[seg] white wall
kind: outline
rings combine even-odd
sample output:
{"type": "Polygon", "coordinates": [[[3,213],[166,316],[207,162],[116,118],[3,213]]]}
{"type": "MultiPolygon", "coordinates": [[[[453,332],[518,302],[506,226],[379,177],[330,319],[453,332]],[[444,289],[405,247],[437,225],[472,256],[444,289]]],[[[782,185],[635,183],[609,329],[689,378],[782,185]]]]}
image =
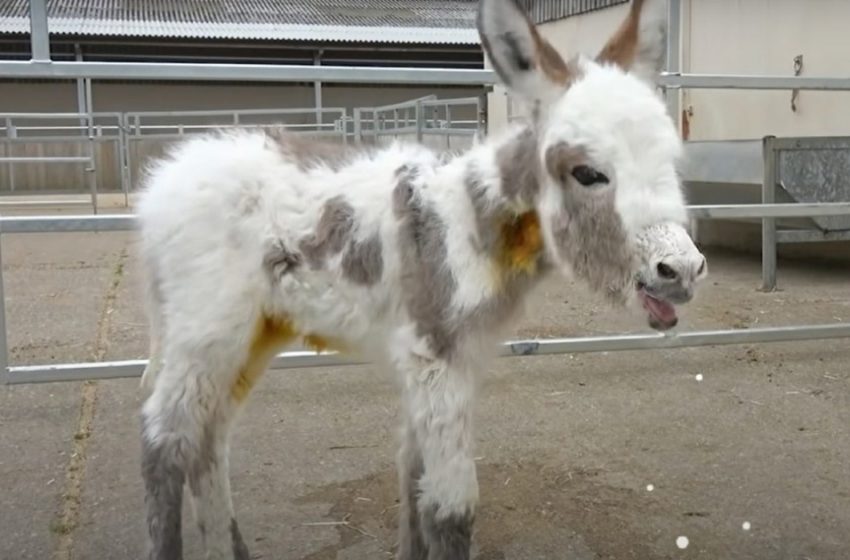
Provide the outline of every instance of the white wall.
{"type": "MultiPolygon", "coordinates": [[[[804,58],[803,76],[850,76],[850,0],[684,0],[683,70],[692,73],[758,74],[767,75],[793,75],[793,58],[800,53],[804,58]]],[[[791,111],[791,91],[747,91],[691,90],[683,94],[683,108],[692,113],[689,119],[690,139],[723,139],[756,138],[771,134],[779,136],[850,135],[850,92],[824,92],[804,91],[799,93],[796,113],[791,111]]]]}
{"type": "MultiPolygon", "coordinates": [[[[793,58],[799,54],[804,56],[803,76],[850,76],[850,0],[682,0],[683,21],[682,36],[682,68],[684,72],[768,75],[793,75],[793,58]]],[[[692,140],[758,138],[770,134],[779,136],[850,135],[850,92],[826,92],[804,91],[799,93],[796,112],[791,111],[791,91],[697,90],[682,92],[682,107],[688,114],[685,129],[692,140]]],[[[540,25],[541,32],[565,57],[580,52],[595,54],[624,18],[629,5],[622,5],[540,25]]],[[[498,88],[490,97],[490,120],[497,129],[505,120],[503,104],[504,90],[498,88]]]]}

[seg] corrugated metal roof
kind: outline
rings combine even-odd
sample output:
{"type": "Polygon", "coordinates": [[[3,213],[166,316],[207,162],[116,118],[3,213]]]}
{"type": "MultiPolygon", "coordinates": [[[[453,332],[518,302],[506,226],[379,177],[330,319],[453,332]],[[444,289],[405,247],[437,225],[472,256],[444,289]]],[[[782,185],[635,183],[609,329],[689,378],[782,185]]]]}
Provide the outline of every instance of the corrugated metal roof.
{"type": "MultiPolygon", "coordinates": [[[[477,44],[479,39],[475,26],[476,0],[140,0],[47,0],[50,34],[100,36],[141,36],[165,38],[207,38],[253,40],[290,40],[470,44],[477,44]]],[[[0,0],[0,33],[29,33],[28,0],[0,0]]]]}
{"type": "Polygon", "coordinates": [[[519,2],[529,13],[533,21],[540,23],[569,17],[625,3],[629,0],[519,0],[519,2]]]}

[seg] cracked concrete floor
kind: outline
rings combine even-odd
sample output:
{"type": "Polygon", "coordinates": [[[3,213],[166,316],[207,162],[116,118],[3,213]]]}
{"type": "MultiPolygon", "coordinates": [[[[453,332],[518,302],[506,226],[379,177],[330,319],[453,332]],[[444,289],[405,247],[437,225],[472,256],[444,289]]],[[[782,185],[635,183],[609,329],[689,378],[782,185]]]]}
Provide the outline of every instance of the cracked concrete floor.
{"type": "MultiPolygon", "coordinates": [[[[477,450],[482,497],[475,537],[478,559],[840,559],[850,551],[850,397],[847,340],[539,357],[499,361],[483,382],[477,416],[477,450]],[[676,547],[679,536],[690,539],[686,549],[676,547]]],[[[255,558],[321,560],[391,558],[397,511],[393,463],[397,402],[394,385],[366,367],[271,372],[262,380],[238,426],[233,443],[233,494],[241,525],[255,558]]],[[[141,559],[144,547],[137,419],[139,398],[135,380],[3,387],[0,408],[1,559],[141,559]]],[[[4,236],[3,249],[11,358],[14,364],[141,358],[146,352],[146,334],[130,233],[4,236]]],[[[684,328],[703,329],[849,321],[848,270],[805,263],[783,263],[780,269],[781,292],[758,293],[759,265],[754,259],[726,254],[711,254],[711,275],[700,297],[683,313],[684,328]]],[[[645,330],[640,321],[609,308],[573,284],[553,277],[530,300],[528,317],[515,327],[519,336],[575,335],[645,330]]],[[[187,559],[201,559],[196,531],[186,523],[187,559]]]]}

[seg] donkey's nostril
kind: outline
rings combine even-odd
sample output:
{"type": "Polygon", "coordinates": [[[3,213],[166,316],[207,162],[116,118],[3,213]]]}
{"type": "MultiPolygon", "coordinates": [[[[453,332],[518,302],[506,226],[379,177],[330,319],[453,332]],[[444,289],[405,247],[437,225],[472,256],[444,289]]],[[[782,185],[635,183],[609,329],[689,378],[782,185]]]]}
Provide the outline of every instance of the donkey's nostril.
{"type": "Polygon", "coordinates": [[[668,265],[660,261],[656,266],[658,275],[662,278],[671,280],[677,278],[678,275],[674,269],[668,265]]]}
{"type": "Polygon", "coordinates": [[[697,276],[702,275],[706,268],[706,260],[707,259],[703,258],[699,267],[697,271],[697,276]]]}

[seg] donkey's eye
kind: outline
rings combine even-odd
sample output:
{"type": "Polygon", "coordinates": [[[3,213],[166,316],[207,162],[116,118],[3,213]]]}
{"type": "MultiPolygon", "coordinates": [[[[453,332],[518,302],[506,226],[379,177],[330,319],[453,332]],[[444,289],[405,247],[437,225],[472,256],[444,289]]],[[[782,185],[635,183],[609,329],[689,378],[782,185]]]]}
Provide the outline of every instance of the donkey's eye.
{"type": "Polygon", "coordinates": [[[588,187],[597,184],[608,184],[609,180],[607,176],[593,168],[586,165],[578,165],[572,169],[571,175],[582,185],[588,187]]]}

